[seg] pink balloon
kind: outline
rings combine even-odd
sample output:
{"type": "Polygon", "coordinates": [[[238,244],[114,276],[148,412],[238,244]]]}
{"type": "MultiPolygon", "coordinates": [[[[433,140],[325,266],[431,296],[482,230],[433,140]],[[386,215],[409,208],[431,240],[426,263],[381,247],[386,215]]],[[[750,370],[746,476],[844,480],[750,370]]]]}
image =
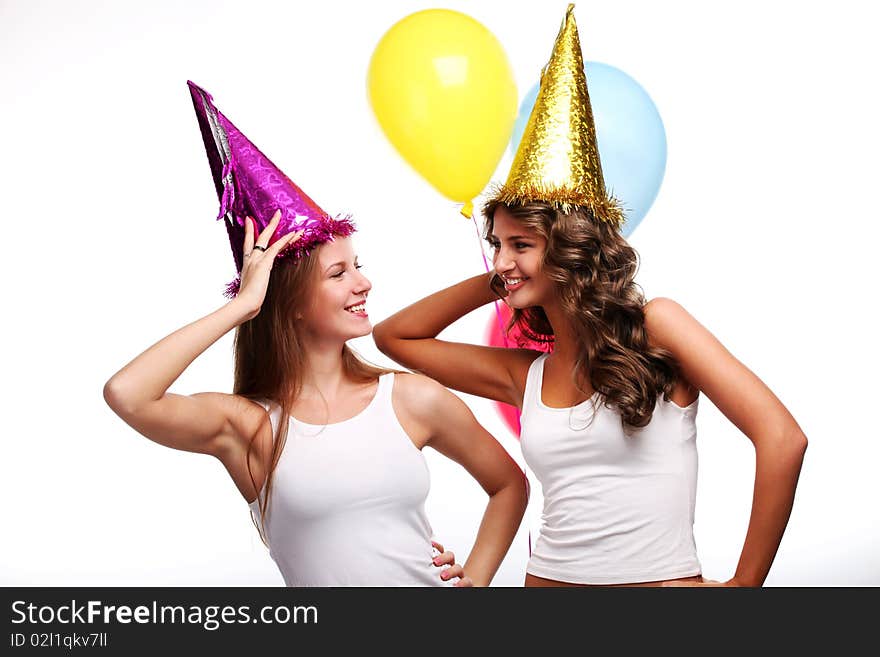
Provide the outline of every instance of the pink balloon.
{"type": "MultiPolygon", "coordinates": [[[[505,333],[504,329],[509,321],[512,313],[509,307],[503,302],[495,302],[496,312],[492,314],[486,330],[485,341],[488,345],[494,347],[525,348],[548,352],[552,350],[551,344],[536,342],[523,335],[517,326],[512,327],[509,333],[505,333]]],[[[520,434],[520,411],[515,407],[505,403],[492,401],[495,407],[505,424],[518,439],[520,434]]]]}

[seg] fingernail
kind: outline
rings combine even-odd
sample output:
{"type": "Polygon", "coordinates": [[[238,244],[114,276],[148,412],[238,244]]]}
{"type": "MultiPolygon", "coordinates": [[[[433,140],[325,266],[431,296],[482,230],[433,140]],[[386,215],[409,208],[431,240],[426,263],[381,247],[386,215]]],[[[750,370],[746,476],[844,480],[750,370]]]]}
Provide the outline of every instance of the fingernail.
{"type": "Polygon", "coordinates": [[[436,565],[440,565],[439,558],[440,557],[436,557],[433,559],[433,563],[436,565]]]}
{"type": "Polygon", "coordinates": [[[443,571],[441,574],[441,578],[445,580],[448,579],[449,576],[448,571],[443,571]]]}

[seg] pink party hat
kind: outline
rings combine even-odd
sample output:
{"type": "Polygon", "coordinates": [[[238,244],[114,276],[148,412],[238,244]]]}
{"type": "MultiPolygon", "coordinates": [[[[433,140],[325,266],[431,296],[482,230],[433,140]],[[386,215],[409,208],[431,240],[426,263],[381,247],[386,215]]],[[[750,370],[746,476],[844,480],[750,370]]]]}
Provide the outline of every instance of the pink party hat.
{"type": "MultiPolygon", "coordinates": [[[[240,274],[242,266],[246,217],[251,216],[257,223],[257,232],[262,231],[270,221],[276,210],[280,209],[282,214],[271,243],[291,232],[304,229],[303,236],[279,254],[278,258],[298,258],[308,253],[317,245],[332,240],[334,236],[348,236],[356,229],[348,217],[332,218],[296,185],[255,146],[214,106],[212,96],[189,80],[188,83],[220,203],[218,219],[224,219],[237,270],[240,274]]],[[[226,295],[232,297],[237,293],[241,278],[237,278],[227,286],[226,295]]]]}

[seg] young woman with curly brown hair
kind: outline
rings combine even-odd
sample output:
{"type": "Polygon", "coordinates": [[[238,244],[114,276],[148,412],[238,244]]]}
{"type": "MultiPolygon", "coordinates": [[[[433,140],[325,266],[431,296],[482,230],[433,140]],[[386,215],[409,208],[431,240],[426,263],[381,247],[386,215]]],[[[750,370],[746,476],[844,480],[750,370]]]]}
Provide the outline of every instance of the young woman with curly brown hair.
{"type": "Polygon", "coordinates": [[[736,570],[726,585],[760,586],[765,580],[788,522],[807,439],[795,420],[770,389],[679,304],[668,298],[645,299],[634,279],[639,258],[620,232],[624,211],[605,191],[577,32],[570,4],[549,63],[542,72],[540,91],[506,182],[484,207],[485,236],[494,249],[492,273],[473,277],[411,305],[374,327],[378,348],[398,362],[456,390],[513,405],[521,410],[520,440],[525,460],[543,486],[543,524],[527,565],[526,586],[615,585],[719,585],[703,578],[693,533],[697,477],[696,412],[701,392],[753,442],[756,452],[756,474],[750,522],[736,570]],[[512,321],[526,337],[552,344],[551,353],[525,348],[500,348],[440,341],[436,336],[457,319],[501,296],[514,311],[512,321]]]}
{"type": "Polygon", "coordinates": [[[752,514],[738,566],[726,585],[760,586],[765,580],[787,524],[807,440],[797,423],[773,392],[679,304],[665,297],[646,302],[635,281],[637,254],[610,224],[594,221],[583,207],[564,214],[541,202],[512,207],[496,202],[485,207],[488,240],[494,248],[494,270],[468,279],[409,306],[376,326],[373,334],[379,348],[396,361],[454,389],[521,408],[521,446],[527,463],[541,482],[544,493],[543,526],[531,554],[525,581],[526,586],[642,584],[683,585],[718,584],[703,579],[693,535],[697,464],[695,417],[701,392],[755,444],[756,473],[752,514]],[[435,336],[460,317],[497,299],[500,290],[523,334],[553,342],[551,354],[524,348],[499,348],[442,341],[435,336]]]}

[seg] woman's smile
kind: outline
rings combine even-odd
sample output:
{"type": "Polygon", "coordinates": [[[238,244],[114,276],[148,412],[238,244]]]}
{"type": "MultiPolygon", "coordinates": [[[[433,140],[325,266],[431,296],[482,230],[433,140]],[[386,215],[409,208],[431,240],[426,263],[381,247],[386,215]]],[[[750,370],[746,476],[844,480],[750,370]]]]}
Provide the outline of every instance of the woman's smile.
{"type": "Polygon", "coordinates": [[[515,291],[522,287],[528,279],[528,277],[502,277],[504,284],[505,289],[509,292],[515,291]]]}

